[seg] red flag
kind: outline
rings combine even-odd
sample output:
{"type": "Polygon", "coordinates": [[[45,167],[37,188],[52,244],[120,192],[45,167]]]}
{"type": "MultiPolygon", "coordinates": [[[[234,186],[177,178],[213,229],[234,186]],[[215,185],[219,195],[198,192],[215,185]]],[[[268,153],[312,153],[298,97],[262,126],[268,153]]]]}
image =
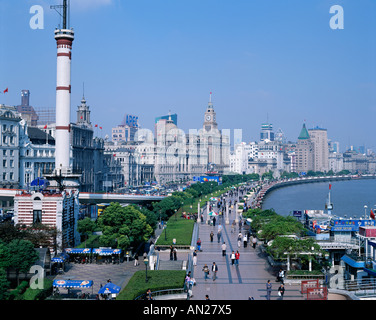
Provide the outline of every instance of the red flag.
{"type": "Polygon", "coordinates": [[[96,127],[98,127],[97,123],[95,126],[96,127]]]}
{"type": "Polygon", "coordinates": [[[83,116],[81,116],[81,119],[83,119],[83,116]]]}
{"type": "Polygon", "coordinates": [[[46,126],[45,124],[44,129],[47,129],[47,125],[46,126]]]}
{"type": "Polygon", "coordinates": [[[6,88],[3,92],[4,94],[8,92],[8,88],[6,88]]]}
{"type": "Polygon", "coordinates": [[[114,157],[116,157],[116,154],[113,154],[114,157]]]}
{"type": "Polygon", "coordinates": [[[331,190],[331,184],[329,184],[329,190],[331,190]]]}
{"type": "Polygon", "coordinates": [[[371,208],[370,215],[371,219],[375,220],[375,214],[374,214],[372,209],[371,208]]]}
{"type": "Polygon", "coordinates": [[[102,127],[98,127],[101,129],[102,129],[102,127]]]}

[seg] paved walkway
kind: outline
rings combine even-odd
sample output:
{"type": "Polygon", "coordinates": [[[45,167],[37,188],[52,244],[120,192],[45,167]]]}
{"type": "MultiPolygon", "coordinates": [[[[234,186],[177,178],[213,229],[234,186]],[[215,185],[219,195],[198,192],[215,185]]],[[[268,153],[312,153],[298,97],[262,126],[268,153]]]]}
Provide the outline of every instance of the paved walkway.
{"type": "MultiPolygon", "coordinates": [[[[206,293],[211,300],[247,300],[250,296],[257,300],[266,300],[266,284],[269,279],[272,285],[272,289],[271,300],[281,299],[278,295],[277,290],[280,284],[276,279],[275,275],[271,273],[270,267],[265,257],[263,257],[258,248],[254,249],[249,243],[245,249],[242,242],[238,248],[237,239],[239,230],[237,225],[234,233],[231,233],[231,224],[235,217],[235,211],[229,215],[230,225],[222,224],[222,218],[219,218],[215,227],[206,224],[206,209],[204,215],[204,223],[199,225],[199,237],[202,242],[202,252],[198,252],[197,266],[194,267],[194,277],[197,283],[193,288],[193,295],[192,300],[204,300],[206,293]],[[218,267],[217,278],[214,282],[210,271],[210,279],[205,281],[202,269],[205,263],[211,268],[214,261],[218,267]],[[240,252],[239,266],[231,265],[230,253],[237,250],[240,252]],[[221,242],[217,242],[218,221],[223,226],[221,242]],[[221,246],[224,241],[227,245],[226,256],[222,256],[221,246]],[[214,239],[211,243],[209,234],[212,230],[214,234],[214,239]]],[[[305,300],[298,285],[290,285],[285,283],[285,291],[284,300],[305,300]]]]}

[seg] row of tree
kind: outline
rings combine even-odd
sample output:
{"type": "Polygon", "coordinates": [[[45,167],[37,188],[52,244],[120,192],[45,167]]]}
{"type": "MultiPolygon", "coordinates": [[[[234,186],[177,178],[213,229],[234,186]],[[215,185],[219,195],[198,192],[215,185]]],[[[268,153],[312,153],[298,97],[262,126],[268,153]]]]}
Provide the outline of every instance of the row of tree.
{"type": "Polygon", "coordinates": [[[258,180],[258,175],[231,175],[223,176],[221,186],[216,182],[209,182],[192,184],[190,187],[183,191],[178,191],[158,202],[154,202],[151,207],[147,208],[136,205],[121,206],[119,203],[111,203],[102,213],[96,221],[86,218],[78,222],[78,230],[81,234],[86,235],[90,234],[95,230],[101,230],[102,234],[99,239],[100,246],[107,246],[115,248],[120,248],[125,250],[131,247],[135,248],[148,240],[153,234],[158,222],[162,220],[166,221],[182,207],[186,204],[192,204],[194,200],[217,191],[233,185],[251,180],[258,180]]]}
{"type": "Polygon", "coordinates": [[[263,210],[259,208],[255,209],[249,209],[247,212],[243,213],[243,218],[252,220],[251,224],[251,228],[257,235],[259,239],[263,239],[266,244],[268,244],[266,251],[272,256],[277,259],[285,258],[288,256],[299,256],[299,260],[304,264],[308,263],[309,259],[311,259],[315,266],[321,267],[315,256],[301,255],[302,252],[315,252],[318,256],[322,256],[327,253],[317,244],[313,238],[303,238],[307,235],[307,231],[304,227],[303,224],[291,216],[284,217],[277,214],[273,209],[263,210]]]}

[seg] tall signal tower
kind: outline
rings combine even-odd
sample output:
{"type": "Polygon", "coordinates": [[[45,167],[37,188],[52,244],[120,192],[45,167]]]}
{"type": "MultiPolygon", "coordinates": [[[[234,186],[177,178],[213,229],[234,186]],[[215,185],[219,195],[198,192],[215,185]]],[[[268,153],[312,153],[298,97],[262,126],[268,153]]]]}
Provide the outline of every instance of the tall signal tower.
{"type": "Polygon", "coordinates": [[[63,4],[59,5],[51,6],[51,8],[56,10],[62,18],[62,28],[56,28],[54,37],[57,44],[57,73],[56,96],[56,121],[55,144],[55,170],[53,174],[48,177],[57,182],[60,189],[78,187],[79,174],[73,174],[70,162],[70,134],[71,128],[70,124],[71,106],[71,70],[72,46],[74,39],[74,30],[69,25],[69,1],[63,0],[63,4]],[[59,8],[62,13],[57,10],[59,8]]]}

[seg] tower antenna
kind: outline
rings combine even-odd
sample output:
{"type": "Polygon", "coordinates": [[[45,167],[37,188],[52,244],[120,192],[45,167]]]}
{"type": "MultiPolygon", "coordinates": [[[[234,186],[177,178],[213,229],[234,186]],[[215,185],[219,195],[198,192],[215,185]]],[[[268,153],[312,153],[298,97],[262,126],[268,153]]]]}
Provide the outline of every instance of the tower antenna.
{"type": "Polygon", "coordinates": [[[70,0],[63,0],[63,5],[52,5],[51,4],[50,9],[53,9],[62,17],[63,21],[63,29],[67,29],[68,26],[69,28],[70,22],[70,0]],[[62,9],[63,12],[61,14],[61,10],[59,11],[56,9],[62,9]]]}

